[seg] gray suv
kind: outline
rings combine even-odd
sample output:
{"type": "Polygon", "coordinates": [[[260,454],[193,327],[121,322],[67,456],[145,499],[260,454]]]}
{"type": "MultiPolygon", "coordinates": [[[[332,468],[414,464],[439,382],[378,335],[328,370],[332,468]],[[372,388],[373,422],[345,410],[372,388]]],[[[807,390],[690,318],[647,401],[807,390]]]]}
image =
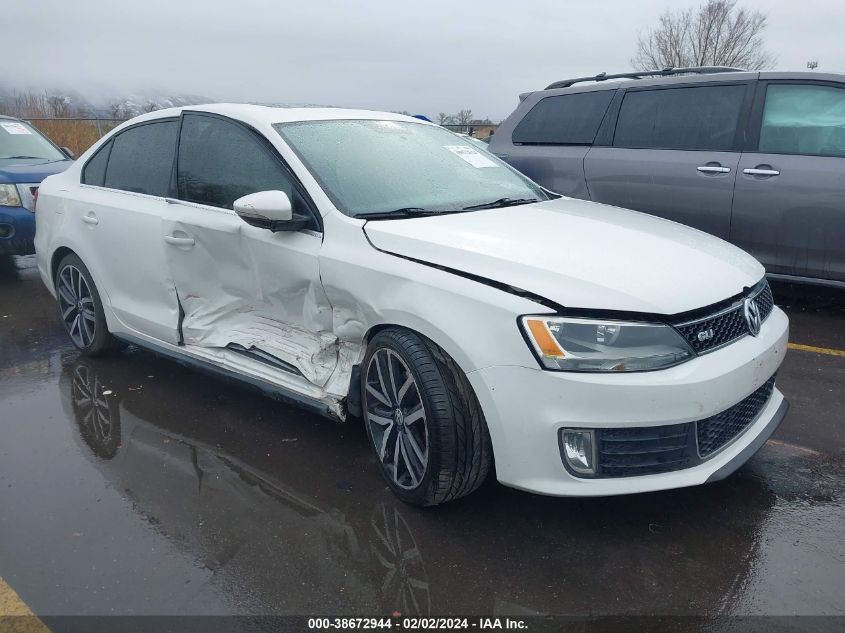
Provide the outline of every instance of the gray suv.
{"type": "Polygon", "coordinates": [[[730,241],[758,258],[773,278],[845,287],[845,75],[799,72],[743,72],[725,68],[707,67],[574,79],[554,83],[545,89],[520,95],[520,104],[491,139],[490,150],[548,189],[561,194],[629,208],[681,222],[730,241]]]}

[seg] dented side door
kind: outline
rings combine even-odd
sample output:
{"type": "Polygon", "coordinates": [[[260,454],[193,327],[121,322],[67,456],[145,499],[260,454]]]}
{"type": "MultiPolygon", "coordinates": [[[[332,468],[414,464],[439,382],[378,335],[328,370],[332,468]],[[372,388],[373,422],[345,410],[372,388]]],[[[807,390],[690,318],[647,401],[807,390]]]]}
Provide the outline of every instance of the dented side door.
{"type": "Polygon", "coordinates": [[[338,343],[332,331],[331,307],[320,281],[318,258],[323,235],[316,231],[275,232],[248,225],[230,207],[235,198],[271,188],[285,191],[300,209],[307,204],[281,163],[253,132],[221,117],[192,114],[183,116],[177,170],[178,199],[171,200],[162,227],[167,245],[167,260],[182,312],[180,327],[183,345],[217,349],[246,356],[302,377],[314,385],[324,387],[338,362],[338,343]]]}

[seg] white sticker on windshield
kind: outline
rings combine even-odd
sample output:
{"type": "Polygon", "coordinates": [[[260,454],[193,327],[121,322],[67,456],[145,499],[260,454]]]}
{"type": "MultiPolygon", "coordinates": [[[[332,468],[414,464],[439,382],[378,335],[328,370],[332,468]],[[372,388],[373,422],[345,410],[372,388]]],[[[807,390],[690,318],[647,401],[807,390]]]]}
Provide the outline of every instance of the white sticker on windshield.
{"type": "Polygon", "coordinates": [[[20,134],[28,135],[32,133],[27,127],[22,124],[18,122],[0,122],[0,126],[9,134],[22,135],[20,134]]]}
{"type": "Polygon", "coordinates": [[[443,147],[474,167],[478,168],[497,167],[498,165],[480,152],[471,147],[463,145],[449,145],[443,147]]]}

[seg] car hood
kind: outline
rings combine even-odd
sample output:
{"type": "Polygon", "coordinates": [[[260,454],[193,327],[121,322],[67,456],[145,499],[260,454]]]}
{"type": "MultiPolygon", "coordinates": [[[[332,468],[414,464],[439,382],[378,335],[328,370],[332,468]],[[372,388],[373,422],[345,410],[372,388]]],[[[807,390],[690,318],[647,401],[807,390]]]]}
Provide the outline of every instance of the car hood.
{"type": "Polygon", "coordinates": [[[440,216],[366,222],[364,229],[371,243],[380,250],[430,263],[526,290],[568,308],[618,310],[671,315],[706,306],[734,296],[761,280],[765,269],[748,254],[722,240],[680,224],[633,211],[573,199],[563,198],[534,204],[440,216]]]}
{"type": "Polygon", "coordinates": [[[25,183],[39,183],[48,176],[62,172],[73,164],[73,160],[64,160],[48,162],[32,163],[5,164],[7,160],[0,160],[0,183],[6,184],[25,183]]]}

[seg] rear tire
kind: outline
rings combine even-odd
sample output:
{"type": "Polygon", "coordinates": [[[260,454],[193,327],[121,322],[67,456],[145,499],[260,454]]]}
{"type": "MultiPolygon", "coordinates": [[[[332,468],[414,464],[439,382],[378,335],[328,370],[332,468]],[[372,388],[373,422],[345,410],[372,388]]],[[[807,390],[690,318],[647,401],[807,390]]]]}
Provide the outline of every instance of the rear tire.
{"type": "Polygon", "coordinates": [[[64,257],[59,264],[55,280],[60,316],[66,331],[79,351],[86,356],[97,356],[121,348],[121,343],[111,335],[108,330],[99,293],[87,268],[78,256],[71,253],[64,257]]]}
{"type": "Polygon", "coordinates": [[[390,328],[378,332],[371,341],[362,365],[361,381],[363,417],[367,433],[386,481],[395,494],[404,501],[419,506],[435,505],[459,498],[476,490],[486,480],[492,461],[492,449],[486,423],[478,401],[464,373],[444,351],[431,341],[416,333],[402,328],[390,328]]]}

